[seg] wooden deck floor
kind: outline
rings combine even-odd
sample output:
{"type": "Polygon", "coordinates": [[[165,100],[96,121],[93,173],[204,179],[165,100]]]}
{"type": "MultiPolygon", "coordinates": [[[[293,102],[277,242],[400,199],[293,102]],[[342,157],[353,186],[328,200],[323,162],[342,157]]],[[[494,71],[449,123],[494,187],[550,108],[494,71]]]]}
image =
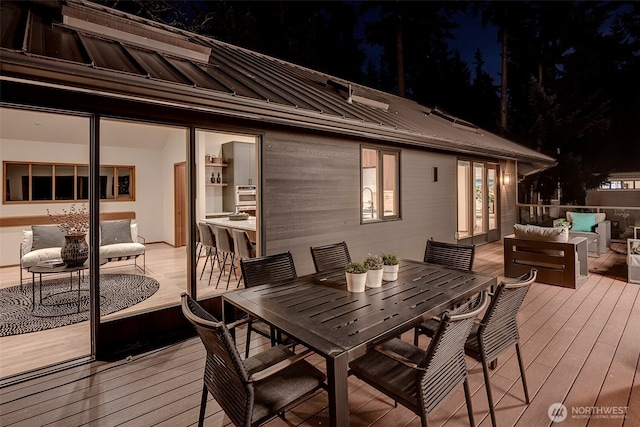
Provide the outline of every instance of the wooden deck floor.
{"type": "MultiPolygon", "coordinates": [[[[533,285],[519,313],[519,323],[531,403],[525,404],[514,350],[501,358],[491,378],[499,426],[551,426],[548,410],[553,403],[564,403],[568,416],[559,426],[640,426],[640,296],[640,285],[627,284],[623,245],[615,243],[607,255],[589,261],[590,278],[578,289],[573,290],[537,283],[533,285]]],[[[176,345],[115,363],[95,362],[0,389],[0,426],[86,425],[99,426],[189,426],[197,423],[205,351],[197,338],[176,345]]],[[[367,385],[352,377],[349,381],[350,425],[355,426],[417,426],[421,423],[414,415],[367,385]]],[[[287,413],[285,420],[275,418],[267,426],[329,426],[326,392],[320,392],[287,413]]],[[[468,425],[463,393],[461,388],[443,402],[429,417],[430,426],[449,426],[468,425]]],[[[491,426],[481,367],[469,358],[468,364],[476,425],[491,426]]],[[[502,249],[500,243],[479,247],[474,270],[490,274],[502,275],[502,249]]],[[[206,426],[223,426],[231,424],[214,400],[210,400],[207,410],[206,426]]],[[[267,342],[257,337],[252,343],[253,351],[259,350],[267,342]]],[[[325,364],[319,356],[310,359],[323,369],[325,364]]],[[[238,343],[244,343],[243,330],[238,330],[238,343]]],[[[410,333],[402,337],[410,341],[410,333]]]]}

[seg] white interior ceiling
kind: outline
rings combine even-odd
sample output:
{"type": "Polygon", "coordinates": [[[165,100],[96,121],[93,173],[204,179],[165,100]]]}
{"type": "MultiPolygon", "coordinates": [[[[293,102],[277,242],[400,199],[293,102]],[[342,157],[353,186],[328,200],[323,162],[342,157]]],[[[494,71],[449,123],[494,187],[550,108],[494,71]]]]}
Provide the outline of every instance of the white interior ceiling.
{"type": "MultiPolygon", "coordinates": [[[[74,144],[89,144],[89,119],[85,117],[5,108],[0,108],[0,138],[4,139],[52,142],[74,144]]],[[[164,125],[159,125],[103,119],[101,123],[101,145],[110,146],[119,146],[147,148],[160,147],[169,139],[173,132],[182,133],[186,141],[187,133],[185,128],[172,127],[164,125]]]]}

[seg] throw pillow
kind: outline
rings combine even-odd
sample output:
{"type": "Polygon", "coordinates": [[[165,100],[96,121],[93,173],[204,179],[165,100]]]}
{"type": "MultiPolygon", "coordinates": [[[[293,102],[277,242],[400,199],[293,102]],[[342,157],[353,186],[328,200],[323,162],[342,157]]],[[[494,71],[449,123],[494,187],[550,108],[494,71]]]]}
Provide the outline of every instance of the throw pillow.
{"type": "Polygon", "coordinates": [[[581,213],[571,212],[572,224],[572,231],[577,232],[593,232],[596,224],[596,214],[592,213],[581,213]]]}
{"type": "Polygon", "coordinates": [[[64,234],[57,225],[32,225],[33,237],[32,250],[42,249],[56,247],[62,247],[65,241],[64,234]]]}
{"type": "Polygon", "coordinates": [[[516,238],[521,238],[531,240],[557,242],[568,242],[568,229],[561,227],[544,227],[529,225],[514,224],[514,234],[516,238]]]}
{"type": "Polygon", "coordinates": [[[100,224],[101,242],[101,246],[119,243],[132,243],[130,220],[120,220],[116,221],[101,221],[100,224]]]}
{"type": "MultiPolygon", "coordinates": [[[[596,224],[599,224],[601,222],[606,220],[606,213],[595,213],[595,220],[596,224]]],[[[566,214],[567,221],[572,222],[572,218],[571,215],[576,212],[567,211],[566,214]]]]}

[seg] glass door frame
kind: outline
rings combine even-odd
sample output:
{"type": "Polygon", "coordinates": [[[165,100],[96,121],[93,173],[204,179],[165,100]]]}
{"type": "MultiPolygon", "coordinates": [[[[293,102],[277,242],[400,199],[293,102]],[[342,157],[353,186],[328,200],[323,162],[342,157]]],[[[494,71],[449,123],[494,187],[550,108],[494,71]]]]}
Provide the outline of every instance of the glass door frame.
{"type": "Polygon", "coordinates": [[[492,162],[484,160],[459,158],[456,163],[457,191],[457,221],[455,237],[460,244],[482,244],[500,239],[500,195],[499,186],[500,168],[498,162],[492,162]]]}

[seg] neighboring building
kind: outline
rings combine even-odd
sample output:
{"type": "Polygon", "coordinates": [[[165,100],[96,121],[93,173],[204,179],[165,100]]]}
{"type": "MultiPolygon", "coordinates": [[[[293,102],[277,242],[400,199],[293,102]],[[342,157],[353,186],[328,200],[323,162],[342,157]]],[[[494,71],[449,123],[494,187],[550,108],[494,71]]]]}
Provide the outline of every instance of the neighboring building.
{"type": "MultiPolygon", "coordinates": [[[[224,191],[234,190],[209,181],[222,171],[204,161],[206,155],[222,155],[222,143],[235,141],[253,144],[252,182],[257,185],[257,242],[260,255],[292,251],[299,275],[313,272],[309,246],[346,240],[354,259],[381,250],[395,250],[401,257],[421,259],[427,239],[481,244],[509,234],[516,219],[518,165],[530,170],[554,166],[554,159],[491,133],[440,110],[222,42],[132,16],[88,2],[68,0],[59,2],[4,2],[0,63],[3,177],[7,178],[7,166],[27,168],[19,185],[5,182],[0,210],[1,265],[16,265],[22,229],[41,219],[47,208],[62,209],[72,202],[99,197],[101,212],[132,212],[148,242],[195,246],[195,222],[203,217],[233,209],[224,203],[224,191]],[[100,184],[84,190],[93,176],[100,184]],[[54,188],[40,192],[39,182],[54,188]],[[186,209],[174,200],[186,198],[186,209]]],[[[185,274],[185,285],[193,293],[194,265],[185,274]]]]}
{"type": "Polygon", "coordinates": [[[605,210],[607,216],[612,222],[612,238],[624,240],[634,236],[634,227],[640,227],[640,172],[615,172],[608,175],[607,181],[601,184],[598,189],[588,190],[586,196],[586,204],[589,206],[605,206],[610,208],[605,210]]]}

